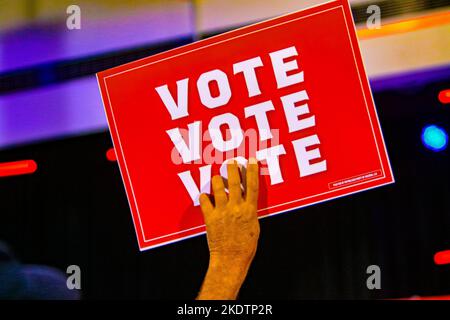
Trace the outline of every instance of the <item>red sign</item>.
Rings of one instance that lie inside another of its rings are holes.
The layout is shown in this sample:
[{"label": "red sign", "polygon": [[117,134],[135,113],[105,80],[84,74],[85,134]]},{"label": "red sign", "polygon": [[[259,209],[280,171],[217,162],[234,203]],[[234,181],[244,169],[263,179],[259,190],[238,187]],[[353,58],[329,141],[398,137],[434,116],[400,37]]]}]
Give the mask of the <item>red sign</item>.
[{"label": "red sign", "polygon": [[117,67],[97,74],[119,165],[126,189],[141,250],[176,241],[204,233],[205,228],[198,201],[200,192],[210,193],[210,176],[220,173],[226,178],[225,162],[233,157],[245,165],[245,160],[252,156],[260,159],[262,175],[260,181],[259,216],[264,217],[394,182],[393,177],[358,45],[348,1],[333,1],[328,3],[243,28]]}]

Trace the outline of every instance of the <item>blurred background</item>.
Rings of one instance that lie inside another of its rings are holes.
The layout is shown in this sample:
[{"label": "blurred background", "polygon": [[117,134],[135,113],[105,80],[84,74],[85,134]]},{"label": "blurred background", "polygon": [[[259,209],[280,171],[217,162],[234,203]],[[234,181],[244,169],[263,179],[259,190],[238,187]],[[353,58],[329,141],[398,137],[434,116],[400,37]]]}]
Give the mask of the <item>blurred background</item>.
[{"label": "blurred background", "polygon": [[[197,0],[137,0],[133,1],[105,0],[0,0],[0,239],[10,245],[21,262],[54,266],[65,272],[68,265],[79,265],[82,272],[82,297],[86,299],[121,298],[195,298],[209,262],[206,238],[201,236],[145,252],[139,252],[129,209],[111,141],[95,76],[96,72],[242,26],[325,2],[317,0]],[[450,0],[352,0],[351,4],[363,56],[396,180],[395,184],[261,220],[261,238],[257,256],[241,294],[242,299],[276,298],[299,299],[373,299],[442,296],[450,295],[450,187],[448,139],[450,104]],[[375,264],[381,268],[381,290],[368,290],[366,267]],[[381,14],[381,26],[377,29],[370,18],[374,12],[367,9],[374,4]],[[79,8],[80,28],[70,28],[70,22]]]}]

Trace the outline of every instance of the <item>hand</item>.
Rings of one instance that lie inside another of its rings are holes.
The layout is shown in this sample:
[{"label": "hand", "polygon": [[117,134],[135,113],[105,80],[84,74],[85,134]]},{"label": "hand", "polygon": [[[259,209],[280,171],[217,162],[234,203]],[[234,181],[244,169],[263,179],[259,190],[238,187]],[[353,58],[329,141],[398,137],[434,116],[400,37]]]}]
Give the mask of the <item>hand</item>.
[{"label": "hand", "polygon": [[259,174],[257,160],[252,158],[248,161],[246,179],[247,183],[245,194],[242,193],[240,176],[238,164],[234,161],[227,165],[229,195],[226,194],[224,182],[221,176],[213,176],[212,183],[214,198],[214,206],[206,194],[200,195],[200,202],[206,226],[208,243],[210,254],[210,263],[207,275],[198,298],[203,299],[234,299],[246,276],[249,267],[255,255],[260,231],[257,216],[258,186]]},{"label": "hand", "polygon": [[212,178],[212,184],[215,206],[211,202],[208,196],[205,194],[200,195],[200,202],[206,225],[208,242],[211,258],[222,258],[233,257],[234,259],[245,260],[251,259],[255,253],[260,230],[257,215],[258,185],[258,165],[255,158],[249,160],[247,168],[247,189],[245,195],[242,194],[240,174],[238,164],[234,161],[227,165],[229,196],[226,195],[224,182],[221,176],[217,175]]}]

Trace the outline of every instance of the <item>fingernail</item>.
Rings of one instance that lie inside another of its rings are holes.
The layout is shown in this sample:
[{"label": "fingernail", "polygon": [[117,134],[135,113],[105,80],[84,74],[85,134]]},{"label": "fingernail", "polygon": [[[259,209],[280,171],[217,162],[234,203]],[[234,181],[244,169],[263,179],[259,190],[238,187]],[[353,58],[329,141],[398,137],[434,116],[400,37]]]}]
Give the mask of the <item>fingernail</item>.
[{"label": "fingernail", "polygon": [[252,164],[257,164],[257,159],[253,157],[250,157],[249,159],[249,163]]}]

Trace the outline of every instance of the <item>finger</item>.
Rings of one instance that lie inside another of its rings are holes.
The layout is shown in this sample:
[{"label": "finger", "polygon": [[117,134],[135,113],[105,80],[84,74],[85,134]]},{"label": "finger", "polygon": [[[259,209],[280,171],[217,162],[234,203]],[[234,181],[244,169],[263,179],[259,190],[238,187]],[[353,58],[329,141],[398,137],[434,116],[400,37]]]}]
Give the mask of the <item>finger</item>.
[{"label": "finger", "polygon": [[206,221],[206,216],[212,212],[214,208],[208,195],[203,193],[204,194],[201,194],[199,198],[201,209]]},{"label": "finger", "polygon": [[237,202],[238,202],[243,199],[242,198],[241,182],[238,164],[237,163],[236,161],[231,161],[233,162],[228,163],[227,167],[228,177],[228,185],[230,201]]},{"label": "finger", "polygon": [[248,162],[247,169],[247,181],[246,200],[247,202],[256,206],[257,207],[259,187],[259,168],[257,160],[254,158],[250,158]]},{"label": "finger", "polygon": [[212,178],[212,186],[214,195],[215,205],[217,207],[221,207],[225,206],[228,200],[225,190],[225,188],[223,180],[221,176],[217,175]]}]

